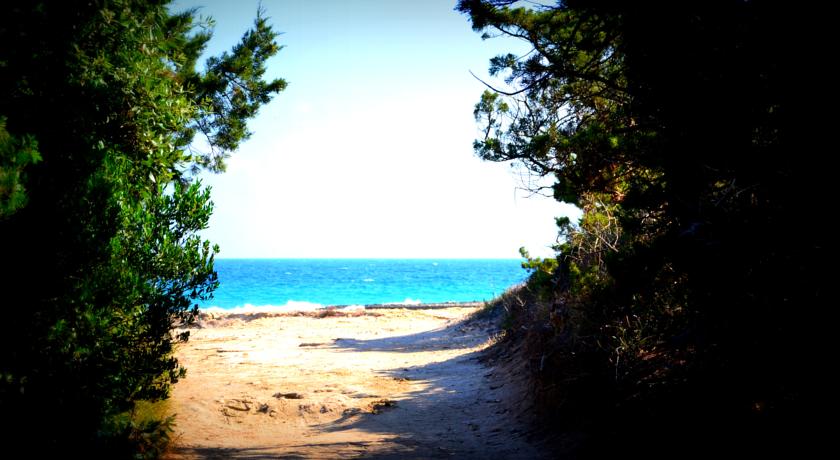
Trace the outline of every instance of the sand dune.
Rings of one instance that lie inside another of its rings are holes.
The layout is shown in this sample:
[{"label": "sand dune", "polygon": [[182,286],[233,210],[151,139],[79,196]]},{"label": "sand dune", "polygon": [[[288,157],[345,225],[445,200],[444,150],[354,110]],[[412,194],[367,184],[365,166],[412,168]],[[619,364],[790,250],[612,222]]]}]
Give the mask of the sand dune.
[{"label": "sand dune", "polygon": [[178,416],[175,445],[169,459],[249,458],[540,458],[539,449],[526,441],[527,428],[514,417],[519,392],[511,375],[499,375],[479,361],[481,351],[492,343],[493,325],[487,321],[465,320],[477,307],[454,307],[439,309],[396,308],[349,312],[338,316],[248,315],[206,317],[177,354],[188,369],[188,377],[176,385],[171,405]]}]

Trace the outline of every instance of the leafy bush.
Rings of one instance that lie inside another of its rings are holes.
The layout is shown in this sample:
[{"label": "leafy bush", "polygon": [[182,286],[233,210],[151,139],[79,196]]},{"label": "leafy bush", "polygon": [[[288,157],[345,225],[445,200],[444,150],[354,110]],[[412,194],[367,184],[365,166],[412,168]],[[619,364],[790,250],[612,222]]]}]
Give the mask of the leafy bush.
[{"label": "leafy bush", "polygon": [[156,402],[138,401],[132,410],[111,418],[98,437],[104,445],[99,447],[103,457],[118,458],[129,458],[139,460],[149,460],[158,458],[165,453],[171,440],[171,436],[174,431],[175,416],[168,413],[168,405],[161,401]]},{"label": "leafy bush", "polygon": [[579,223],[559,221],[564,241],[553,277],[529,261],[533,280],[542,292],[550,292],[554,332],[543,334],[534,348],[544,357],[535,378],[549,413],[569,430],[585,430],[624,455],[634,441],[654,437],[636,453],[682,455],[681,444],[698,445],[713,451],[729,444],[776,454],[778,448],[808,444],[800,422],[811,407],[819,407],[814,390],[819,380],[813,370],[831,347],[824,343],[827,270],[819,262],[831,244],[825,227],[810,220],[825,213],[833,169],[824,164],[817,140],[825,127],[821,117],[802,117],[816,112],[821,98],[804,91],[822,74],[803,70],[801,63],[821,59],[825,42],[814,34],[813,17],[800,17],[788,7],[753,2],[693,3],[658,7],[656,12],[636,5],[593,5],[578,1],[521,5],[509,0],[460,0],[457,9],[470,15],[475,30],[523,39],[533,49],[524,56],[502,55],[491,60],[489,72],[504,79],[512,88],[483,94],[473,113],[485,134],[475,142],[476,155],[491,161],[517,161],[534,174],[555,179],[554,197],[584,209]]},{"label": "leafy bush", "polygon": [[[189,335],[173,335],[172,329],[194,321],[198,302],[209,297],[218,284],[212,261],[218,249],[199,235],[212,213],[210,194],[193,173],[203,168],[221,172],[226,156],[249,134],[244,123],[285,84],[284,80],[264,81],[265,61],[277,52],[276,35],[261,14],[233,52],[209,59],[205,72],[196,71],[196,62],[210,37],[210,22],[196,23],[195,11],[171,14],[166,1],[99,0],[90,2],[8,1],[0,18],[0,41],[11,44],[0,49],[0,214],[0,239],[3,243],[4,320],[0,324],[0,411],[6,415],[0,436],[6,445],[34,436],[43,455],[126,457],[131,448],[111,456],[109,448],[127,443],[152,457],[166,438],[172,420],[138,421],[130,417],[138,400],[162,400],[185,371],[173,355],[175,344]],[[197,133],[206,137],[209,151],[203,152],[189,147]]]}]

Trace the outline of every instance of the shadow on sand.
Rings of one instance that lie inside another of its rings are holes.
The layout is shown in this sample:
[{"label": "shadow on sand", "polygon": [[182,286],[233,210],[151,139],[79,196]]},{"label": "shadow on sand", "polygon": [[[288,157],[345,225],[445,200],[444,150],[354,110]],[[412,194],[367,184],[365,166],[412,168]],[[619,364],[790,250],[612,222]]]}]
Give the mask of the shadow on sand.
[{"label": "shadow on sand", "polygon": [[[323,433],[348,434],[348,441],[330,443],[304,442],[279,446],[258,446],[242,449],[220,448],[178,448],[174,453],[193,458],[216,459],[325,458],[416,459],[422,458],[499,459],[534,459],[545,458],[540,449],[528,440],[528,424],[519,418],[523,412],[519,405],[522,395],[514,389],[509,376],[496,374],[479,361],[482,351],[475,349],[486,342],[496,330],[489,320],[466,319],[438,329],[402,336],[365,340],[341,338],[326,346],[342,353],[384,352],[389,353],[418,353],[448,350],[450,358],[418,366],[412,366],[381,371],[383,375],[410,383],[410,390],[399,396],[397,401],[370,412],[349,411],[336,421],[309,427]],[[353,439],[353,431],[373,434],[376,441],[359,443]]]}]

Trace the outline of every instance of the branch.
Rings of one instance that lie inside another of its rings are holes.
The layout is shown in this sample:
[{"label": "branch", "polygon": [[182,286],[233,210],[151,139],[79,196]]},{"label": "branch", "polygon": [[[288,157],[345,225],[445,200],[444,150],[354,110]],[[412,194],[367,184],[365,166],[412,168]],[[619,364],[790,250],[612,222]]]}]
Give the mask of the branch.
[{"label": "branch", "polygon": [[517,91],[513,92],[508,92],[500,90],[494,87],[488,83],[484,81],[478,77],[469,69],[469,73],[476,79],[490,89],[497,93],[502,94],[508,96],[514,96],[522,93],[528,90],[530,87],[523,88]]},{"label": "branch", "polygon": [[469,73],[476,79],[490,89],[497,93],[508,96],[514,96],[530,90],[540,83],[549,78],[549,74],[544,75],[527,86],[523,88],[513,92],[508,92],[500,90],[494,87],[488,83],[477,77],[470,69]]}]

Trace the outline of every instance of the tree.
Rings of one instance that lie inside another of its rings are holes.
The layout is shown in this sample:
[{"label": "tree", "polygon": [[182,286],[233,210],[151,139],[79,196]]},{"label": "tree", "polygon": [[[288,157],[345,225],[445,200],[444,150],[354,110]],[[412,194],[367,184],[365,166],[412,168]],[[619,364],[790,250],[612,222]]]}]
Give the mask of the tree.
[{"label": "tree", "polygon": [[[476,154],[490,161],[519,161],[536,174],[555,177],[554,197],[584,208],[580,223],[563,222],[558,271],[555,277],[555,306],[577,320],[552,341],[556,379],[570,381],[561,368],[585,368],[592,387],[605,390],[590,398],[591,407],[605,407],[594,399],[609,400],[599,427],[612,436],[642,436],[641,431],[661,433],[675,445],[682,441],[737,439],[740,445],[777,446],[798,431],[793,421],[808,408],[807,394],[815,379],[810,357],[819,356],[812,337],[826,302],[819,259],[830,241],[823,228],[805,223],[790,226],[791,215],[821,215],[832,169],[815,167],[819,153],[814,134],[821,122],[801,115],[813,112],[819,97],[807,90],[816,74],[803,71],[801,62],[820,61],[820,40],[804,28],[813,21],[777,5],[737,2],[661,5],[656,10],[633,6],[593,5],[575,1],[520,7],[508,0],[461,0],[457,8],[470,16],[474,30],[520,38],[533,47],[526,56],[504,55],[491,59],[490,73],[504,76],[510,88],[487,90],[475,108],[476,119],[485,126],[485,138],[475,141]],[[630,420],[636,428],[618,434],[605,420]],[[714,415],[715,425],[702,423]]]},{"label": "tree", "polygon": [[[212,261],[217,248],[197,235],[206,226],[212,210],[209,192],[194,174],[203,168],[222,172],[226,156],[250,135],[245,124],[270,97],[286,87],[284,80],[264,80],[265,62],[280,49],[268,21],[259,11],[253,26],[231,52],[208,59],[203,71],[195,66],[211,35],[211,21],[196,22],[197,12],[170,13],[168,1],[117,0],[82,2],[44,1],[6,3],[0,24],[0,40],[7,44],[0,51],[0,180],[0,239],[3,245],[4,320],[0,324],[0,409],[9,425],[1,435],[10,442],[35,432],[41,449],[119,456],[115,450],[133,430],[126,416],[138,401],[166,398],[171,387],[185,372],[173,355],[173,345],[188,335],[173,336],[173,327],[189,325],[195,318],[198,300],[209,298],[218,284]],[[202,152],[190,147],[197,132],[205,136],[210,151]]]}]

